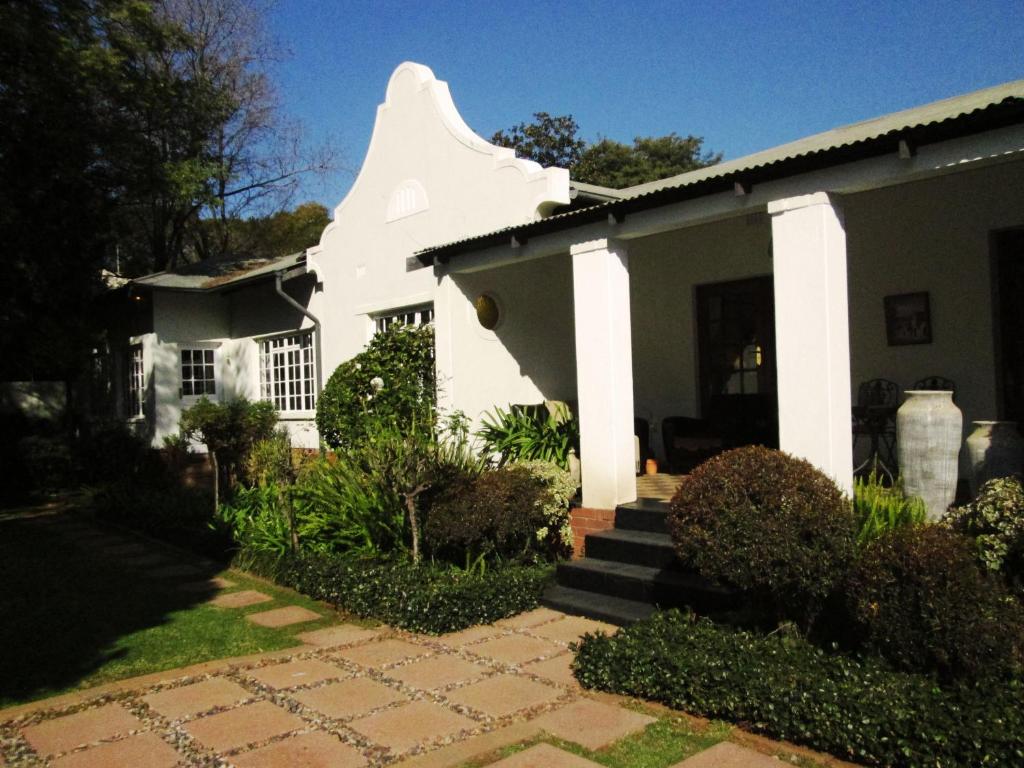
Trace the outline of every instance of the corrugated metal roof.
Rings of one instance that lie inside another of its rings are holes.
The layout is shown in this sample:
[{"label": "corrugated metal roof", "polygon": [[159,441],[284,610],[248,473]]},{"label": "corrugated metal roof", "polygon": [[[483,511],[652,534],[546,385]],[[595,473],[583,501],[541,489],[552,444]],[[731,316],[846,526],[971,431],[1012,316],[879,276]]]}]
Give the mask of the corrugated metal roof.
[{"label": "corrugated metal roof", "polygon": [[263,278],[268,278],[277,272],[290,269],[305,263],[305,251],[273,259],[240,257],[225,259],[204,261],[175,270],[156,273],[132,280],[133,284],[159,289],[194,291],[212,291]]},{"label": "corrugated metal roof", "polygon": [[[912,141],[920,143],[942,140],[989,128],[989,116],[1001,110],[1011,110],[1008,122],[1024,122],[1024,80],[1018,80],[827,131],[756,153],[675,176],[619,190],[620,199],[562,213],[531,223],[512,226],[424,249],[417,254],[425,263],[440,254],[466,251],[517,233],[541,234],[600,219],[609,211],[632,210],[678,201],[680,191],[693,188],[694,196],[722,191],[722,183],[737,180],[761,181],[784,174],[787,168],[793,173],[805,172],[815,160],[821,161],[814,167],[845,162],[866,156],[862,151],[885,139],[905,136]],[[883,151],[897,151],[895,144]],[[985,122],[980,126],[974,125],[975,119]]]}]

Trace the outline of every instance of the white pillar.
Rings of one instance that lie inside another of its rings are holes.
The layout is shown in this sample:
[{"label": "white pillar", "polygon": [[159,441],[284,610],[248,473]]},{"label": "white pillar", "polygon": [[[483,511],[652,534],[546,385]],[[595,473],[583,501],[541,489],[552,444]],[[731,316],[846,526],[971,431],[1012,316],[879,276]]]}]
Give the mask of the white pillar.
[{"label": "white pillar", "polygon": [[575,321],[575,330],[583,492],[583,505],[590,508],[613,509],[615,505],[636,500],[636,486],[633,429],[633,395],[628,253],[623,243],[604,239],[572,245]]},{"label": "white pillar", "polygon": [[768,204],[772,225],[780,448],[811,462],[831,477],[847,492],[852,492],[851,398],[846,243],[841,208],[827,193],[820,193],[774,201]]}]

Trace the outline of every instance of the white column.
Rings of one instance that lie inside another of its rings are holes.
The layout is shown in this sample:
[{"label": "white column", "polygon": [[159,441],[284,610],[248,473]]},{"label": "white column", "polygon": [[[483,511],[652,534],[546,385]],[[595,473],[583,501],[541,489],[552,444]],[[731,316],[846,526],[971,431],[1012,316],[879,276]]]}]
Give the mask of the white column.
[{"label": "white column", "polygon": [[846,242],[842,213],[837,201],[824,192],[775,201],[767,204],[772,224],[780,447],[785,451],[809,461],[834,479],[847,493],[852,491],[851,397]]},{"label": "white column", "polygon": [[583,505],[590,508],[613,509],[617,504],[636,500],[636,487],[633,430],[633,395],[628,254],[624,245],[616,241],[602,239],[572,245],[578,401],[581,436],[580,458],[582,463]]}]

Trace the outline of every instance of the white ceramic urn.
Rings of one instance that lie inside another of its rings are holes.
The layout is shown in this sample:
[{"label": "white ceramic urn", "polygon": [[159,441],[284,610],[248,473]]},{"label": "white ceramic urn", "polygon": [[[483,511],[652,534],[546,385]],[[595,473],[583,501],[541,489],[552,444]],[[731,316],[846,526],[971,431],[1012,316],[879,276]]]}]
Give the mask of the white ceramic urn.
[{"label": "white ceramic urn", "polygon": [[972,469],[972,494],[976,495],[984,483],[990,479],[1020,474],[1024,463],[1024,443],[1018,431],[1016,423],[1011,421],[973,421],[975,428],[966,441]]},{"label": "white ceramic urn", "polygon": [[954,500],[958,475],[958,459],[962,436],[963,417],[958,407],[952,402],[952,391],[911,390],[905,392],[906,400],[897,413],[897,449],[900,475],[905,493],[922,499],[926,506],[928,518],[934,520],[942,516]]}]

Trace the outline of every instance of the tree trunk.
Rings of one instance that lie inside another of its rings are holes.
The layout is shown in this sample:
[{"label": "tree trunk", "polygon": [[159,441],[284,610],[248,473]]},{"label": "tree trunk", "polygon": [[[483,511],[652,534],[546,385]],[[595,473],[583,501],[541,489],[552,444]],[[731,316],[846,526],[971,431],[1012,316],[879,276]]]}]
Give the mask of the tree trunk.
[{"label": "tree trunk", "polygon": [[416,565],[420,562],[419,541],[419,529],[416,505],[416,497],[410,495],[405,497],[405,501],[407,512],[409,517],[412,540],[412,549],[413,561]]},{"label": "tree trunk", "polygon": [[209,450],[213,472],[213,488],[214,513],[215,515],[219,508],[219,494],[220,472],[215,450]]}]

